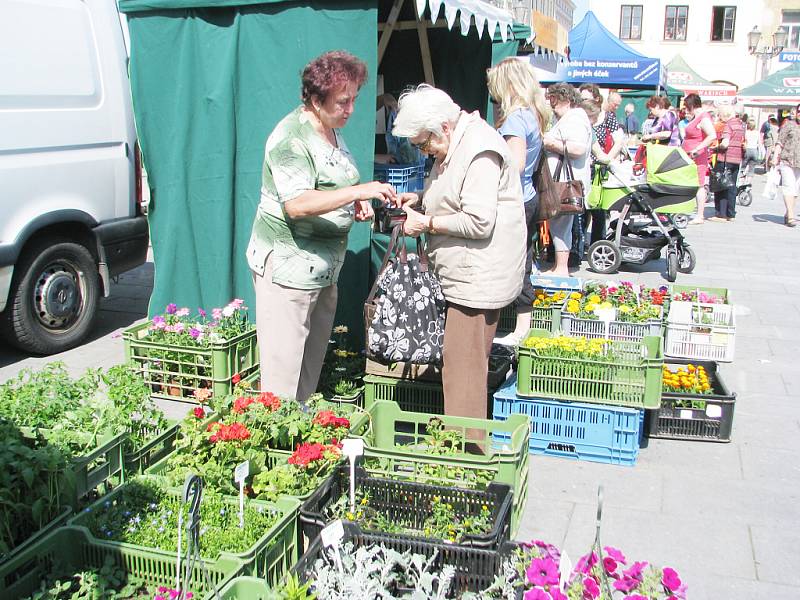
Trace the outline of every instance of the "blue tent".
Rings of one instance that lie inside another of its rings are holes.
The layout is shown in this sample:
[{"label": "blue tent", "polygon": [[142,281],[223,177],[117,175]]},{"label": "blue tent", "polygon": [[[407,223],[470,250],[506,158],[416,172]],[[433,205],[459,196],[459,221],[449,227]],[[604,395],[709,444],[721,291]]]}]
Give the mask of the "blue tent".
[{"label": "blue tent", "polygon": [[538,72],[542,83],[565,82],[576,84],[594,83],[602,87],[653,88],[664,85],[664,73],[659,59],[647,57],[633,50],[602,25],[593,12],[588,11],[582,21],[569,32],[570,61],[558,64],[554,72],[546,66],[538,63],[539,59],[532,55],[530,59],[534,67],[539,67]]}]

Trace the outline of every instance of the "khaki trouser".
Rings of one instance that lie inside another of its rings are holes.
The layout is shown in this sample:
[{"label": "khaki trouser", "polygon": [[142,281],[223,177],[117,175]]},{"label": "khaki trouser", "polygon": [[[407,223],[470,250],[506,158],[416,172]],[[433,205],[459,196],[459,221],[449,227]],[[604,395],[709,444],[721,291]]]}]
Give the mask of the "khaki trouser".
[{"label": "khaki trouser", "polygon": [[261,390],[271,392],[279,396],[294,398],[304,403],[316,390],[334,320],[337,303],[337,288],[336,284],[324,288],[308,290],[290,288],[272,282],[272,255],[267,260],[264,276],[253,273],[256,301],[256,322],[258,343],[260,354]]},{"label": "khaki trouser", "polygon": [[448,304],[443,345],[443,368],[442,373],[444,397],[444,411],[446,415],[487,418],[487,388],[488,360],[500,313],[499,309],[475,309],[450,303]]}]

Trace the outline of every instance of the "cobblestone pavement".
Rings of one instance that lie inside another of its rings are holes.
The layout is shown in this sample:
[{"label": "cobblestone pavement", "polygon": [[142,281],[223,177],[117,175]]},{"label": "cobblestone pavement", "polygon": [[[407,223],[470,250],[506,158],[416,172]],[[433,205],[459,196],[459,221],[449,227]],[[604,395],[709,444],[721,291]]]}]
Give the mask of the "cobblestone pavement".
[{"label": "cobblestone pavement", "polygon": [[[518,539],[542,538],[564,547],[574,560],[588,550],[594,538],[597,485],[604,484],[605,494],[602,528],[602,543],[619,547],[630,557],[676,568],[688,585],[691,600],[795,599],[800,585],[800,534],[796,526],[800,519],[800,382],[795,371],[800,347],[800,276],[800,230],[784,227],[782,201],[761,199],[762,176],[756,177],[753,205],[739,208],[735,222],[690,226],[685,232],[699,259],[692,275],[679,275],[678,283],[730,288],[737,308],[736,361],[720,368],[729,387],[738,394],[732,440],[730,444],[653,440],[641,450],[636,467],[613,466],[545,457],[532,456],[529,501]],[[0,345],[0,382],[26,367],[34,367],[55,359],[63,360],[75,375],[90,366],[106,367],[124,360],[120,330],[144,318],[153,278],[153,263],[149,263],[120,277],[110,298],[103,299],[97,329],[89,342],[69,352],[48,359],[27,357]],[[663,259],[640,267],[624,266],[616,279],[655,284],[665,283]],[[593,275],[583,269],[574,274],[589,278]]]}]

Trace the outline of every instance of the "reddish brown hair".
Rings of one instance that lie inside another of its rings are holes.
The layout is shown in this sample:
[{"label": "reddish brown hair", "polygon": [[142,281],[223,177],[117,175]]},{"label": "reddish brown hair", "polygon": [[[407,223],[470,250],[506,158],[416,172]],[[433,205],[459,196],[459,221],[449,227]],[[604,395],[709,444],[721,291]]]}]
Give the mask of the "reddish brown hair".
[{"label": "reddish brown hair", "polygon": [[671,107],[671,103],[667,97],[655,95],[648,99],[646,106],[649,110],[650,109],[657,107],[664,109],[668,109]]},{"label": "reddish brown hair", "polygon": [[322,102],[326,101],[335,88],[350,82],[355,83],[359,89],[367,79],[367,68],[365,63],[346,51],[330,51],[321,55],[307,64],[302,73],[302,101],[306,106],[310,105],[312,98],[316,96]]}]

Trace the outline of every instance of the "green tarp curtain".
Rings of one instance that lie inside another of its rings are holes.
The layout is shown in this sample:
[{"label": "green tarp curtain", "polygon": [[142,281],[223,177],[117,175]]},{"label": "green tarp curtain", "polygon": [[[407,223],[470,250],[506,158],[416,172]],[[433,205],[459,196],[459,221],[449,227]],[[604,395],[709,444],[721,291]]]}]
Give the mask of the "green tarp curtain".
[{"label": "green tarp curtain", "polygon": [[[353,115],[343,133],[356,158],[363,180],[371,180],[374,138],[377,40],[376,1],[298,2],[214,2],[198,0],[119,0],[120,9],[128,14],[131,43],[130,73],[138,133],[152,193],[149,217],[155,261],[155,280],[149,314],[161,312],[170,301],[190,308],[220,306],[235,297],[243,297],[251,308],[255,306],[251,276],[244,255],[259,196],[264,142],[277,122],[300,103],[300,74],[306,62],[327,50],[345,49],[367,61],[370,79],[362,89]],[[345,298],[366,296],[369,265],[369,227],[359,223],[350,234],[348,258],[339,283]],[[337,321],[358,327],[362,308],[356,303],[341,302]]]}]

